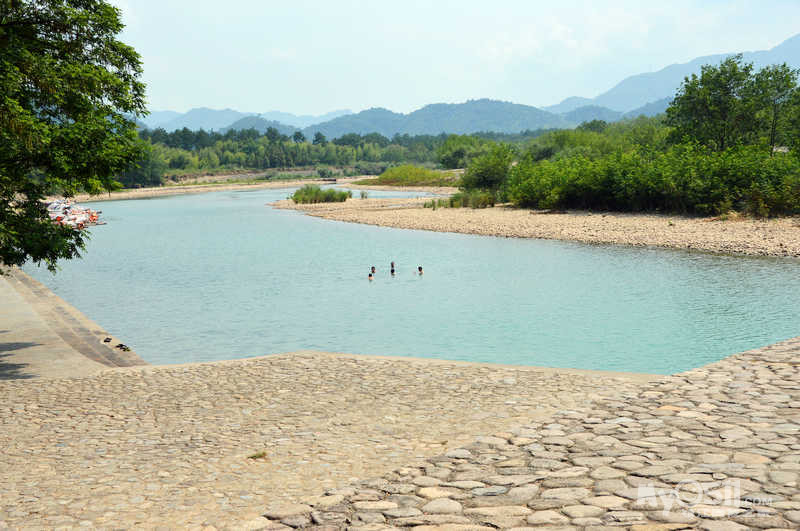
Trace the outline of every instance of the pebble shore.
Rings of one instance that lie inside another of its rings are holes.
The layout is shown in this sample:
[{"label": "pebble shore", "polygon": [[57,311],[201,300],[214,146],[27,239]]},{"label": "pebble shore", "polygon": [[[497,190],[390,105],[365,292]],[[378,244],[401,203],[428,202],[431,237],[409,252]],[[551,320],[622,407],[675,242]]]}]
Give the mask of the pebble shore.
[{"label": "pebble shore", "polygon": [[800,217],[762,220],[740,219],[723,221],[709,218],[696,218],[677,216],[586,212],[550,213],[500,206],[484,209],[423,208],[424,198],[399,199],[351,199],[343,203],[329,203],[298,205],[287,199],[271,204],[276,208],[300,210],[310,215],[327,219],[399,228],[508,237],[552,239],[604,244],[615,244],[689,249],[730,254],[785,257],[800,257]]}]

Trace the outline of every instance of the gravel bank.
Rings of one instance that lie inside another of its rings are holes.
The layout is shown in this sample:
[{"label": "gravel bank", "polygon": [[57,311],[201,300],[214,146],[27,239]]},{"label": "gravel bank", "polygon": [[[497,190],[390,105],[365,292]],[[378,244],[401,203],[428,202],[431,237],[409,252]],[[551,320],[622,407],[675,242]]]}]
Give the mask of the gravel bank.
[{"label": "gravel bank", "polygon": [[424,198],[408,199],[353,199],[346,202],[309,205],[296,205],[287,199],[271,204],[277,208],[301,210],[313,216],[334,220],[400,228],[509,237],[553,239],[595,243],[691,249],[720,253],[765,256],[800,257],[800,217],[763,220],[743,219],[722,221],[711,218],[695,218],[678,216],[583,212],[549,213],[500,206],[486,209],[437,209],[423,208]]}]

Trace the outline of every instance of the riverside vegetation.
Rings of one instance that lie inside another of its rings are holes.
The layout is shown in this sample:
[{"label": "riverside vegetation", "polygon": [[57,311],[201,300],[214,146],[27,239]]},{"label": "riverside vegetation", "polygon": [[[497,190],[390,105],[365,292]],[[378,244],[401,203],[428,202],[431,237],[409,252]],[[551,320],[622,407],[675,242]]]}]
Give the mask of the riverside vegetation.
[{"label": "riverside vegetation", "polygon": [[[321,133],[308,142],[302,134],[288,137],[270,128],[262,135],[254,130],[217,133],[182,131],[140,131],[140,137],[148,142],[142,164],[119,178],[127,186],[160,183],[165,171],[183,171],[200,168],[238,168],[317,167],[318,175],[331,171],[319,164],[338,166],[353,174],[381,174],[378,178],[361,181],[357,184],[408,186],[460,186],[461,192],[449,198],[429,201],[427,207],[489,207],[500,202],[533,209],[586,209],[638,212],[665,212],[694,215],[722,215],[736,211],[759,217],[800,214],[800,91],[797,86],[798,71],[777,64],[758,71],[735,55],[716,65],[705,65],[700,74],[685,79],[665,115],[611,123],[593,119],[572,130],[527,131],[517,135],[489,133],[466,135],[397,135],[391,140],[379,134],[348,134],[329,142]],[[436,168],[466,168],[462,178],[457,174],[432,170]]]},{"label": "riverside vegetation", "polygon": [[117,175],[117,180],[126,188],[163,185],[166,177],[202,173],[237,172],[245,170],[259,171],[277,169],[302,168],[316,169],[320,176],[332,166],[350,175],[377,175],[394,166],[412,164],[431,167],[462,168],[470,158],[486,152],[496,141],[520,142],[543,134],[547,131],[526,131],[518,134],[480,133],[469,135],[396,135],[391,139],[377,133],[362,135],[351,133],[329,141],[324,135],[318,134],[310,141],[301,135],[290,137],[279,133],[277,129],[269,128],[262,134],[255,130],[229,130],[224,133],[189,130],[185,128],[169,133],[161,129],[139,131],[142,154],[136,165]]},{"label": "riverside vegetation", "polygon": [[552,131],[524,144],[497,143],[480,149],[484,152],[470,158],[461,185],[463,192],[449,199],[427,202],[428,207],[453,206],[487,207],[500,200],[521,207],[545,209],[571,208],[622,211],[656,211],[701,215],[724,215],[733,210],[759,217],[799,214],[800,208],[800,91],[797,86],[798,72],[783,65],[767,67],[756,73],[736,55],[715,66],[704,66],[701,75],[685,79],[665,116],[608,124],[599,120],[585,123],[574,130]]},{"label": "riverside vegetation", "polygon": [[332,189],[322,189],[317,185],[306,185],[295,191],[289,198],[296,203],[301,204],[337,202],[343,202],[352,197],[352,192],[348,190],[345,191]]},{"label": "riverside vegetation", "polygon": [[396,186],[438,186],[442,187],[453,186],[458,186],[460,183],[460,178],[458,172],[445,172],[428,169],[407,164],[401,166],[391,167],[384,171],[379,177],[371,179],[363,179],[355,182],[354,185],[373,185]]}]

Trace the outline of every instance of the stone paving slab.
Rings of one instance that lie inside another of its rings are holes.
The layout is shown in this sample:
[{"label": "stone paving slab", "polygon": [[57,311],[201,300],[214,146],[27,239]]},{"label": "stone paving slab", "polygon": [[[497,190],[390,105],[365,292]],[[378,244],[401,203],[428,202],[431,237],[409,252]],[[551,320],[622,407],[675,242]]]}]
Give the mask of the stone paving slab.
[{"label": "stone paving slab", "polygon": [[203,364],[106,369],[85,377],[0,381],[0,527],[23,528],[230,528],[261,517],[269,503],[299,503],[330,488],[342,488],[359,478],[372,477],[403,465],[423,466],[426,459],[470,442],[478,433],[493,433],[549,416],[560,409],[588,408],[593,401],[632,388],[656,376],[502,366],[431,360],[400,359],[304,352],[291,354]]},{"label": "stone paving slab", "polygon": [[355,529],[367,531],[413,527],[418,530],[479,530],[545,528],[573,529],[700,530],[800,529],[800,337],[761,349],[745,352],[707,366],[637,386],[620,386],[615,396],[598,398],[591,404],[559,411],[549,418],[532,421],[507,431],[479,437],[473,443],[418,464],[410,464],[380,478],[357,482],[348,487],[329,490],[301,505],[268,507],[261,516],[241,527],[251,529]]}]

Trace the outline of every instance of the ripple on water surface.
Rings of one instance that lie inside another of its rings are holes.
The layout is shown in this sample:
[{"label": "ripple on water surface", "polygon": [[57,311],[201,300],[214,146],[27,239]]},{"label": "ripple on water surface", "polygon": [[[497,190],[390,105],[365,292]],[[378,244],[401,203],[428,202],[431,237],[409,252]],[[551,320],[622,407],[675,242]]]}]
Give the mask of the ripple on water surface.
[{"label": "ripple on water surface", "polygon": [[[329,221],[264,206],[269,202],[287,197],[287,189],[239,192],[220,192],[145,200],[97,203],[109,225],[94,228],[83,259],[64,263],[56,276],[30,266],[26,270],[97,322],[132,345],[140,356],[155,364],[227,359],[305,349],[638,372],[669,373],[696,367],[734,353],[800,334],[800,264],[797,260],[722,256],[703,253],[411,231]],[[367,282],[368,267],[377,266],[376,281]],[[389,261],[397,262],[397,276],[389,275]],[[415,276],[416,265],[424,265],[425,275]],[[398,195],[370,191],[370,197]]]}]

